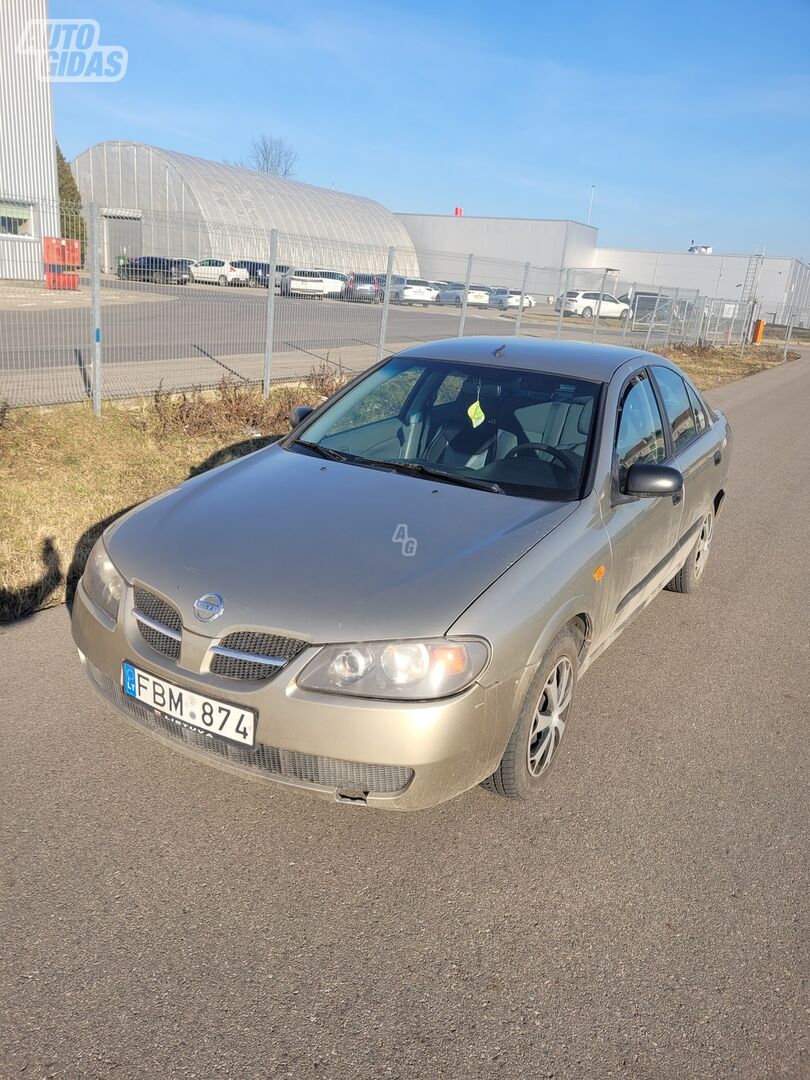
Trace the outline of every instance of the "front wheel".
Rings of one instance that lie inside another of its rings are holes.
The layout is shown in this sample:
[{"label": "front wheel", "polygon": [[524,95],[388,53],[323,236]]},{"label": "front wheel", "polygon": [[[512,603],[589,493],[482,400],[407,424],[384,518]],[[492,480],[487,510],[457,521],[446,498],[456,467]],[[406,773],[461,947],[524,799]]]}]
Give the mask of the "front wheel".
[{"label": "front wheel", "polygon": [[666,590],[687,594],[696,591],[703,576],[708,558],[713,537],[714,525],[714,512],[711,508],[702,521],[698,537],[684,565],[666,586]]},{"label": "front wheel", "polygon": [[579,640],[571,627],[565,627],[554,640],[542,660],[525,698],[502,759],[494,773],[483,782],[483,786],[499,795],[518,800],[528,799],[540,789],[559,754],[559,747],[570,719],[578,672]]},{"label": "front wheel", "polygon": [[218,284],[221,286],[225,286],[228,284],[228,280],[225,275],[221,275],[218,279]]}]

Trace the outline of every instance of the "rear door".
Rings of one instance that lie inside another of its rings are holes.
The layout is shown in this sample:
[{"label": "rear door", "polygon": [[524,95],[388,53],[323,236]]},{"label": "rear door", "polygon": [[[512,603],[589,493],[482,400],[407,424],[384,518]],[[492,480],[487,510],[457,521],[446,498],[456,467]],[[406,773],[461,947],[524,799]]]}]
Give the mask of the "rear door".
[{"label": "rear door", "polygon": [[712,429],[707,412],[693,389],[691,396],[685,381],[675,369],[653,365],[652,372],[670,429],[675,461],[684,476],[684,510],[682,536],[685,547],[697,532],[716,492],[717,483],[715,477],[722,460],[721,436],[719,426]]},{"label": "rear door", "polygon": [[684,502],[679,496],[632,497],[623,493],[627,471],[635,462],[664,463],[672,457],[667,428],[653,383],[647,370],[641,368],[625,383],[614,418],[614,450],[613,475],[610,505],[602,508],[603,519],[611,540],[613,562],[611,602],[615,610],[607,612],[607,625],[616,630],[674,575]]}]

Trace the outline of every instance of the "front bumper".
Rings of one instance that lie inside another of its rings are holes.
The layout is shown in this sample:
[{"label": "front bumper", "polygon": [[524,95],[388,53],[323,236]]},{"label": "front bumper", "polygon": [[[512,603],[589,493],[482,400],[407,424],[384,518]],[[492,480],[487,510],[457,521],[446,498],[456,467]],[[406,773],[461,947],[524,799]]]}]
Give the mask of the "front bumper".
[{"label": "front bumper", "polygon": [[[332,800],[359,802],[388,809],[409,810],[434,806],[476,785],[495,769],[513,727],[513,686],[501,684],[487,688],[475,684],[461,694],[438,702],[394,703],[300,690],[296,677],[317,651],[308,647],[269,682],[246,682],[189,670],[151,649],[141,637],[129,614],[132,590],[126,589],[117,623],[111,627],[79,584],[74,601],[71,630],[91,685],[121,713],[161,741],[207,762],[255,779],[282,782]],[[257,710],[256,748],[250,750],[184,727],[121,692],[122,661],[128,660],[160,677],[203,694]],[[200,637],[186,627],[183,639]]]}]

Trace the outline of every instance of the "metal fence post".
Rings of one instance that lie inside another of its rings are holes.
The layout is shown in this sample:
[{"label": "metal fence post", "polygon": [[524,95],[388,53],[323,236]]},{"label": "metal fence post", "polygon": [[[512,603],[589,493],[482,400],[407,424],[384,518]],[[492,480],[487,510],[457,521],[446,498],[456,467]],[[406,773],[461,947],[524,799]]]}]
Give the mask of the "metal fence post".
[{"label": "metal fence post", "polygon": [[270,234],[269,253],[268,290],[263,375],[263,396],[268,399],[270,390],[271,368],[273,353],[274,320],[275,279],[278,256],[278,231],[273,229]]},{"label": "metal fence post", "polygon": [[630,323],[634,321],[635,295],[637,284],[635,281],[629,291],[630,302],[628,314],[624,321],[621,337],[620,341],[625,342]]},{"label": "metal fence post", "polygon": [[784,362],[786,359],[793,327],[794,318],[794,314],[789,314],[786,331],[782,356]]},{"label": "metal fence post", "polygon": [[660,287],[658,288],[654,308],[651,316],[650,321],[645,339],[644,349],[647,350],[650,342],[652,331],[655,321],[659,305],[661,293]]},{"label": "metal fence post", "polygon": [[565,279],[565,283],[564,288],[560,296],[560,311],[556,334],[556,339],[559,339],[561,335],[565,310],[565,303],[567,294],[569,289],[571,270],[570,268],[566,270]]},{"label": "metal fence post", "polygon": [[94,202],[89,205],[88,226],[88,251],[90,278],[91,310],[91,318],[93,330],[93,355],[91,379],[91,391],[93,406],[93,412],[98,417],[101,413],[102,389],[102,375],[101,324],[99,236],[99,214],[98,207]]},{"label": "metal fence post", "polygon": [[525,263],[522,285],[521,289],[520,304],[516,319],[514,332],[515,336],[519,334],[521,326],[524,305],[530,269],[530,262]]},{"label": "metal fence post", "polygon": [[599,297],[593,323],[592,332],[592,341],[596,341],[596,337],[598,322],[600,316],[604,291],[608,275],[605,269],[600,288]]},{"label": "metal fence post", "polygon": [[461,306],[457,336],[462,338],[465,324],[468,304],[469,292],[471,282],[474,254],[468,255],[464,294]]},{"label": "metal fence post", "polygon": [[[702,323],[702,317],[705,306],[705,297],[702,298],[698,290],[692,302],[692,317],[695,322],[695,338],[694,343],[697,344],[699,336],[699,330]],[[689,332],[689,321],[684,319],[683,328],[682,341],[688,345],[690,335]],[[699,300],[700,302],[700,316],[698,319],[698,314]]]},{"label": "metal fence post", "polygon": [[676,288],[670,303],[670,315],[665,336],[664,345],[665,346],[669,343],[672,326],[677,302],[679,294],[679,288]]},{"label": "metal fence post", "polygon": [[390,296],[392,284],[393,270],[395,259],[395,249],[392,245],[388,250],[388,256],[386,270],[385,284],[376,361],[378,363],[382,361],[385,347],[390,304]]}]

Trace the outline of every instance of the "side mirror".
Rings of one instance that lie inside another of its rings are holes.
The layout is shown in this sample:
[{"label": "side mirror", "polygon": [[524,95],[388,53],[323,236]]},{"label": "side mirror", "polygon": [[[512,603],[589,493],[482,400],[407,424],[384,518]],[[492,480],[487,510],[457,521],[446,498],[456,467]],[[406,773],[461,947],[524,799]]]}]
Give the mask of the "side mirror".
[{"label": "side mirror", "polygon": [[290,418],[291,430],[293,430],[303,422],[314,410],[310,407],[304,406],[298,406],[291,410]]},{"label": "side mirror", "polygon": [[683,488],[683,476],[678,469],[667,465],[638,462],[631,466],[627,473],[625,485],[625,494],[632,496],[646,497],[678,494]]}]

